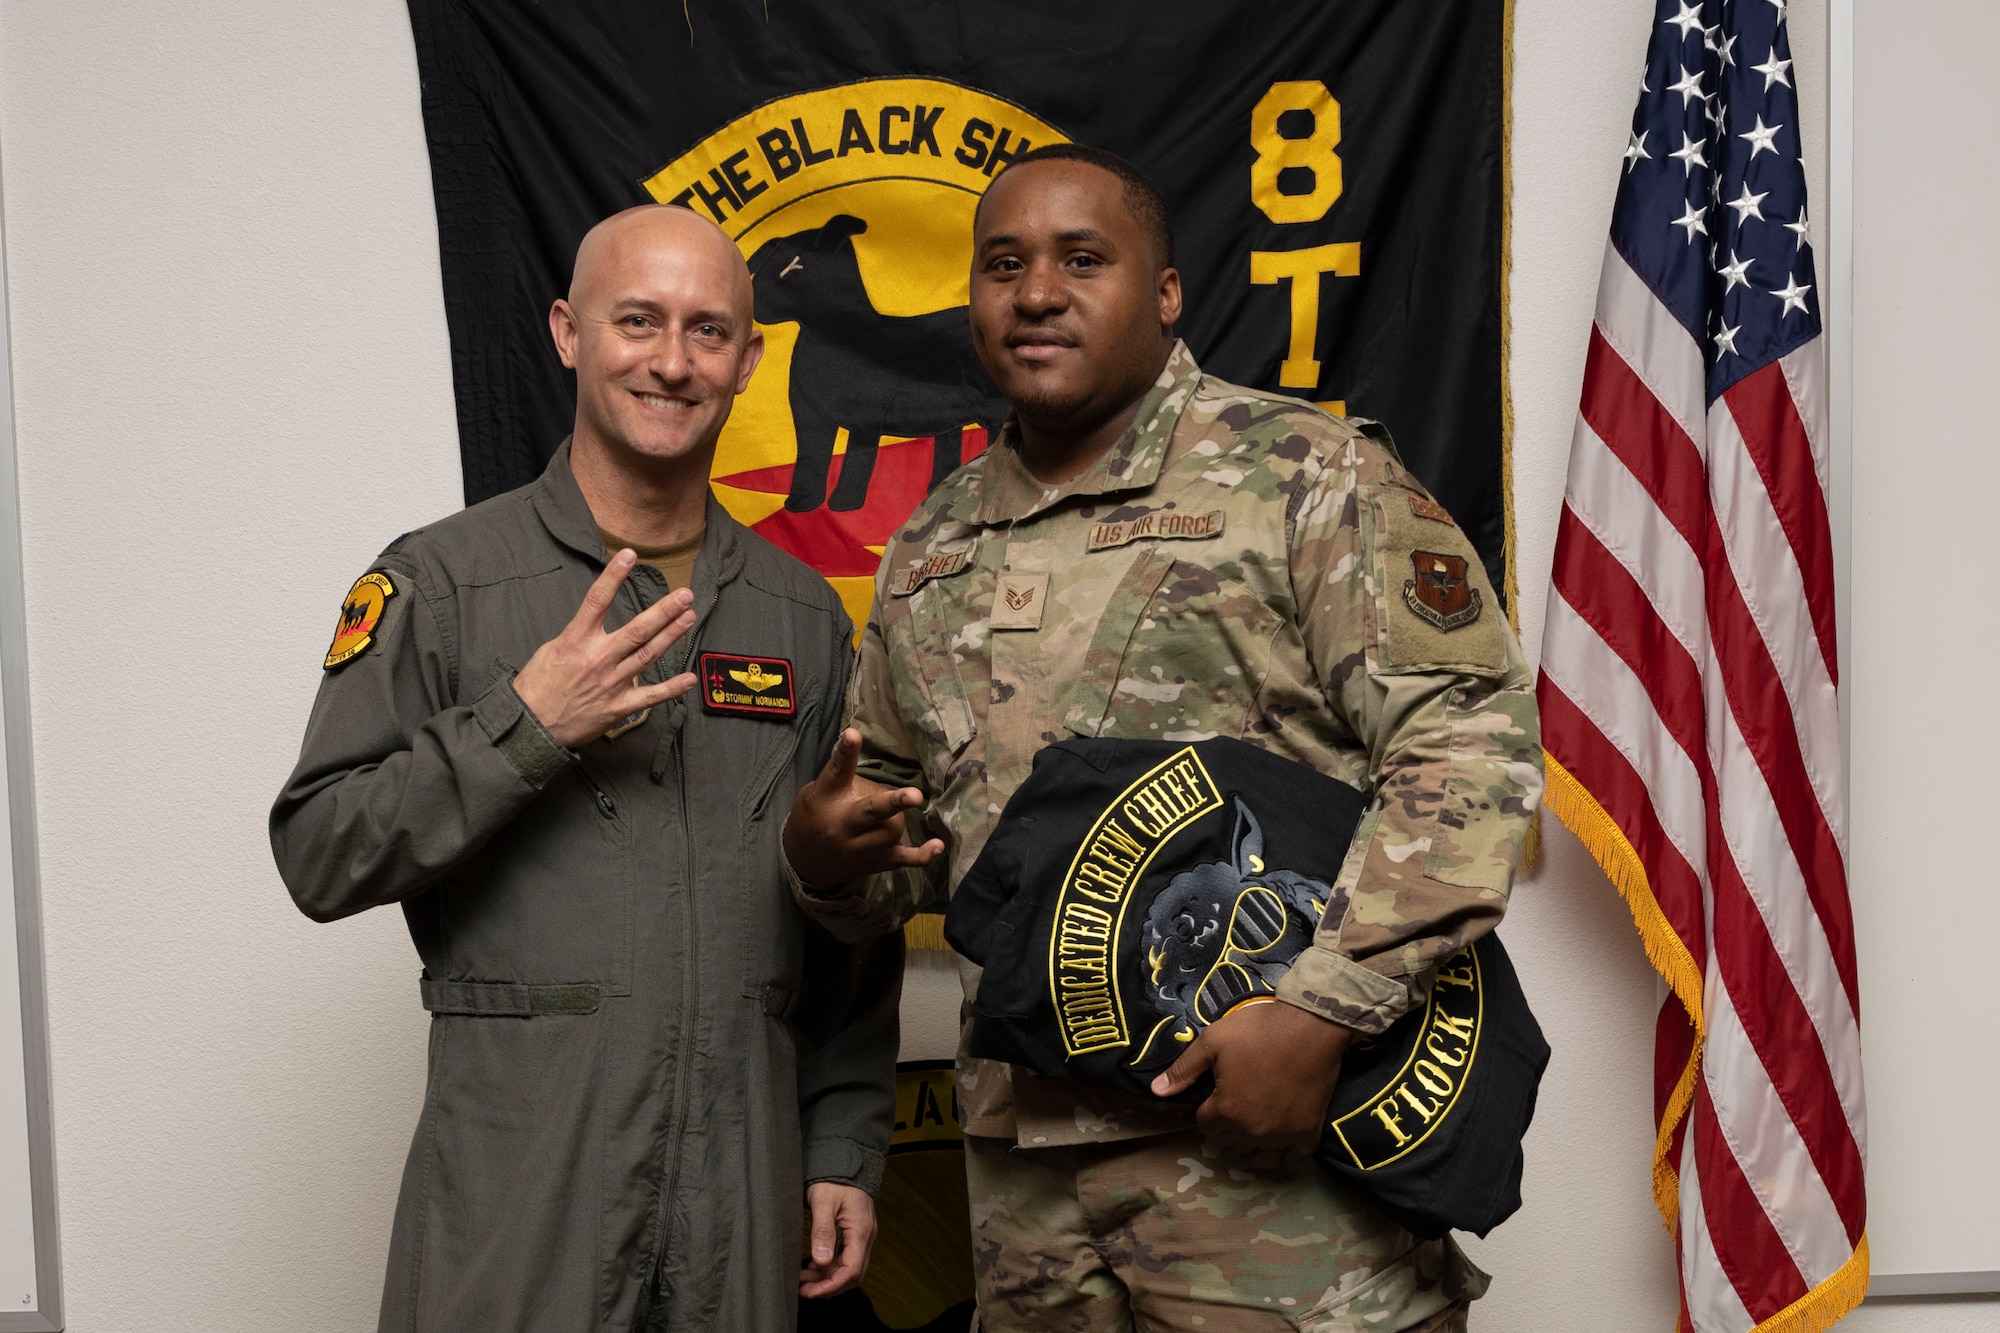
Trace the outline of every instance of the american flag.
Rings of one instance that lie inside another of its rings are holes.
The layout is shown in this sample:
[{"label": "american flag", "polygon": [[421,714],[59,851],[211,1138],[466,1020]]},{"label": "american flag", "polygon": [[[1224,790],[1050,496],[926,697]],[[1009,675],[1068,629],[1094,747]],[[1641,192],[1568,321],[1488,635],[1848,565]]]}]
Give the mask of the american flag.
[{"label": "american flag", "polygon": [[1845,877],[1846,781],[1838,703],[1833,561],[1828,519],[1826,365],[1807,213],[1798,103],[1783,0],[1666,0],[1658,6],[1605,255],[1556,550],[1538,686],[1548,758],[1550,808],[1581,838],[1625,896],[1668,991],[1656,1023],[1654,1196],[1677,1242],[1683,1329],[1699,1333],[1806,1333],[1831,1326],[1865,1295],[1868,1269],[1863,1168],[1866,1146],[1854,939]]}]

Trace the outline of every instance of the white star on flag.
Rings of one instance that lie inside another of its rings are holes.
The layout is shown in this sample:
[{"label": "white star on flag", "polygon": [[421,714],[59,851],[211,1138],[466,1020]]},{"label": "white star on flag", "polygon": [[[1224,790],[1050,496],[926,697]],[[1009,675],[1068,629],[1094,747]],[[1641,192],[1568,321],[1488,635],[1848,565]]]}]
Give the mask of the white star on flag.
[{"label": "white star on flag", "polygon": [[1767,197],[1769,191],[1752,195],[1745,181],[1737,199],[1728,202],[1727,206],[1737,211],[1737,223],[1739,227],[1751,217],[1764,220],[1759,204]]},{"label": "white star on flag", "polygon": [[1646,132],[1635,132],[1631,136],[1624,156],[1628,172],[1635,167],[1640,160],[1651,160],[1650,154],[1645,149]]},{"label": "white star on flag", "polygon": [[1732,249],[1730,264],[1717,266],[1716,273],[1726,279],[1725,296],[1738,285],[1750,286],[1746,273],[1755,260],[1747,259],[1740,259]]},{"label": "white star on flag", "polygon": [[1752,70],[1765,75],[1764,91],[1768,92],[1774,83],[1781,83],[1788,87],[1792,86],[1788,71],[1793,62],[1789,59],[1778,59],[1774,47],[1764,64],[1750,66]]},{"label": "white star on flag", "polygon": [[1781,319],[1795,308],[1803,313],[1808,311],[1804,297],[1811,289],[1811,284],[1800,284],[1795,277],[1789,277],[1787,287],[1770,293],[1782,299],[1784,304],[1780,314]]},{"label": "white star on flag", "polygon": [[1686,227],[1687,231],[1687,240],[1691,243],[1696,232],[1700,232],[1704,235],[1708,235],[1705,219],[1702,213],[1697,210],[1693,202],[1689,201],[1686,205],[1684,214],[1681,218],[1673,220],[1670,225]]},{"label": "white star on flag", "polygon": [[1797,222],[1782,224],[1785,229],[1794,233],[1796,238],[1795,253],[1805,248],[1808,243],[1808,225],[1806,209],[1802,203]]},{"label": "white star on flag", "polygon": [[1766,127],[1760,113],[1756,118],[1756,124],[1752,131],[1745,132],[1737,136],[1752,144],[1751,157],[1753,161],[1760,152],[1770,151],[1775,154],[1777,150],[1773,142],[1777,133],[1785,127],[1781,124]]},{"label": "white star on flag", "polygon": [[1670,154],[1671,158],[1681,161],[1690,178],[1695,165],[1706,167],[1708,163],[1703,155],[1703,149],[1707,142],[1706,138],[1696,141],[1691,139],[1684,131],[1682,148]]},{"label": "white star on flag", "polygon": [[1722,323],[1720,330],[1712,338],[1718,359],[1723,353],[1736,354],[1734,341],[1741,329],[1741,325],[1731,326]]},{"label": "white star on flag", "polygon": [[1682,77],[1679,82],[1669,85],[1667,91],[1678,93],[1683,97],[1683,110],[1694,98],[1699,98],[1706,103],[1707,96],[1701,89],[1702,74],[1698,71],[1689,71],[1684,64],[1682,70]]},{"label": "white star on flag", "polygon": [[1688,5],[1685,0],[1679,0],[1681,7],[1679,13],[1663,22],[1662,26],[1679,26],[1683,40],[1693,31],[1702,29],[1699,4]]}]

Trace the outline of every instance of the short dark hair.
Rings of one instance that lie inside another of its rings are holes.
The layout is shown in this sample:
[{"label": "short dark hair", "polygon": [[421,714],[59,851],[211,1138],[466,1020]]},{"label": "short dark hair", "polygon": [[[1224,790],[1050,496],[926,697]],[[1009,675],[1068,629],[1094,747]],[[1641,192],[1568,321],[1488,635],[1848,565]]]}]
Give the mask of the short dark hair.
[{"label": "short dark hair", "polygon": [[1036,147],[1012,160],[994,177],[995,181],[1016,168],[1038,162],[1055,161],[1081,162],[1111,173],[1120,180],[1125,205],[1152,241],[1163,268],[1174,265],[1174,240],[1169,208],[1163,195],[1151,179],[1129,161],[1109,151],[1082,144],[1065,142]]}]

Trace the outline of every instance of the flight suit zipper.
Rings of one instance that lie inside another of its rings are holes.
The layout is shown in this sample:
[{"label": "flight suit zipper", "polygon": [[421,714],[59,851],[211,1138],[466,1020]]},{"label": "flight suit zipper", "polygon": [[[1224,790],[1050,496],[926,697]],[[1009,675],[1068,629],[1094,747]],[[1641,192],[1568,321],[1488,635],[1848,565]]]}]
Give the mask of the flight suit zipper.
[{"label": "flight suit zipper", "polygon": [[[671,744],[676,757],[678,804],[684,856],[683,932],[687,943],[687,965],[683,968],[682,1023],[680,1055],[675,1067],[673,1106],[667,1139],[669,1158],[663,1171],[661,1189],[656,1204],[656,1234],[659,1243],[654,1258],[654,1290],[662,1297],[666,1297],[664,1257],[667,1245],[670,1201],[676,1189],[692,1080],[693,1049],[698,988],[694,842],[687,797],[686,720],[673,731]],[[685,671],[695,659],[694,648],[721,593],[719,584],[697,612],[696,626],[684,642],[675,674]]]}]

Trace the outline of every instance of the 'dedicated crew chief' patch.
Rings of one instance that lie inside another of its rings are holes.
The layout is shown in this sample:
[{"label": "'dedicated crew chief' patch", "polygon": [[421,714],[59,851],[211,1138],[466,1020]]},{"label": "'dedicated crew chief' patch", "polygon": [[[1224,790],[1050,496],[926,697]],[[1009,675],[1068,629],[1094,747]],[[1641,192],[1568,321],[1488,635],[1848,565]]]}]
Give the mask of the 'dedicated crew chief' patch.
[{"label": "'dedicated crew chief' patch", "polygon": [[702,653],[699,660],[700,692],[706,712],[756,717],[790,722],[797,712],[792,663],[784,658],[713,653]]},{"label": "'dedicated crew chief' patch", "polygon": [[[945,934],[954,948],[985,969],[973,1005],[969,1054],[1025,1066],[1047,1076],[1116,1087],[1139,1096],[1209,1026],[1249,1000],[1269,996],[1326,919],[1338,923],[1347,911],[1339,875],[1367,802],[1363,792],[1237,739],[1219,738],[1195,743],[1075,738],[1044,748],[951,900]],[[1375,1038],[1360,1037],[1347,1049],[1316,1156],[1327,1169],[1368,1191],[1419,1235],[1458,1229],[1484,1234],[1520,1206],[1521,1148],[1548,1050],[1498,939],[1490,935],[1461,950],[1439,969],[1427,1003]],[[1181,1099],[1198,1103],[1212,1090],[1206,1079]]]}]

